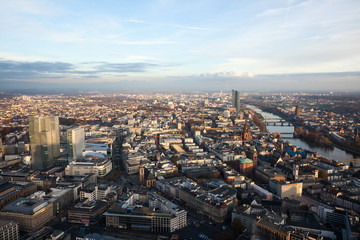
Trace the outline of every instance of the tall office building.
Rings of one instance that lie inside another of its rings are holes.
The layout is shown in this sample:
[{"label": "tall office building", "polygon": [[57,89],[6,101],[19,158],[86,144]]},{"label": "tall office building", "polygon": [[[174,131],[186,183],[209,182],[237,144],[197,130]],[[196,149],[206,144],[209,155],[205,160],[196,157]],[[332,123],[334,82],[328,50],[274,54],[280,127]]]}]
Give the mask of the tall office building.
[{"label": "tall office building", "polygon": [[68,157],[69,161],[75,160],[78,158],[83,156],[83,152],[85,149],[85,136],[84,129],[80,127],[76,127],[78,128],[72,128],[67,130],[67,143]]},{"label": "tall office building", "polygon": [[298,105],[296,105],[295,111],[295,115],[296,117],[300,117],[300,106]]},{"label": "tall office building", "polygon": [[59,121],[59,117],[29,117],[29,128],[30,142],[32,157],[31,164],[33,169],[42,169],[47,167],[53,163],[55,158],[60,155],[60,140]]},{"label": "tall office building", "polygon": [[237,112],[241,111],[240,110],[240,95],[238,91],[234,90],[232,90],[232,103],[234,107],[235,107]]}]

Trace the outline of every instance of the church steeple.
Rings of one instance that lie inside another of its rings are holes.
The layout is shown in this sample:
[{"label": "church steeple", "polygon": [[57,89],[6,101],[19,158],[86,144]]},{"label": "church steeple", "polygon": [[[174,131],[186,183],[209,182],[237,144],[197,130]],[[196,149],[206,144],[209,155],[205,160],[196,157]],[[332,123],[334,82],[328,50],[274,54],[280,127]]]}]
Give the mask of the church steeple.
[{"label": "church steeple", "polygon": [[245,123],[243,129],[243,140],[244,142],[252,139],[251,136],[249,129],[248,122],[247,124],[247,120],[246,118]]}]

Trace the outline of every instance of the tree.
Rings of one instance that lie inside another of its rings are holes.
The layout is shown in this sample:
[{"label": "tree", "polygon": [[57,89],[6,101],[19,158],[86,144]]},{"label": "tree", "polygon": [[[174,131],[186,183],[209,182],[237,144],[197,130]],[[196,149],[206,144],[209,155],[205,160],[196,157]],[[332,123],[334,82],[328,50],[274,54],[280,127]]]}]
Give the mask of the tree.
[{"label": "tree", "polygon": [[295,129],[295,133],[299,134],[300,135],[304,135],[305,133],[302,127],[298,126],[296,126]]}]

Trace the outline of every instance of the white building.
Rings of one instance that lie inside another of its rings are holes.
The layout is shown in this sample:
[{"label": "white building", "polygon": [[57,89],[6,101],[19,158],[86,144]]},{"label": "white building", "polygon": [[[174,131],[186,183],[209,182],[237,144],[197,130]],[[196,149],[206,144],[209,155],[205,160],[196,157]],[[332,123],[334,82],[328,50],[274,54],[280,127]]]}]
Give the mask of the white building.
[{"label": "white building", "polygon": [[69,163],[65,169],[65,175],[70,176],[81,176],[86,175],[93,174],[97,177],[103,177],[107,175],[107,174],[111,172],[113,167],[112,162],[109,158],[104,157],[102,154],[98,153],[88,153],[85,157],[78,159],[75,161]]},{"label": "white building", "polygon": [[172,232],[182,228],[186,226],[187,224],[187,212],[183,209],[181,208],[177,205],[169,201],[154,193],[150,192],[148,197],[149,199],[149,207],[157,208],[161,211],[170,213],[173,217],[170,220],[170,232]]},{"label": "white building", "polygon": [[84,129],[79,127],[75,128],[72,128],[67,130],[67,139],[68,153],[68,157],[70,161],[75,160],[83,156],[83,152],[85,149],[85,136]]},{"label": "white building", "polygon": [[82,200],[86,198],[90,200],[91,201],[104,200],[110,192],[111,190],[110,186],[109,186],[106,184],[101,184],[97,185],[94,183],[87,185],[86,187],[80,190],[80,200]]}]

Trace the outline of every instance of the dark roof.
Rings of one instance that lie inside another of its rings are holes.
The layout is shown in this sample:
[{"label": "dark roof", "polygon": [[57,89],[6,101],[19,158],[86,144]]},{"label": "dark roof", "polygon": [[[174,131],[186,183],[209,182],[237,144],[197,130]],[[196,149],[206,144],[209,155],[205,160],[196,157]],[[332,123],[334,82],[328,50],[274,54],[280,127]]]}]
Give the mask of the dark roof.
[{"label": "dark roof", "polygon": [[0,193],[9,189],[13,187],[13,184],[12,184],[7,181],[0,181]]}]

